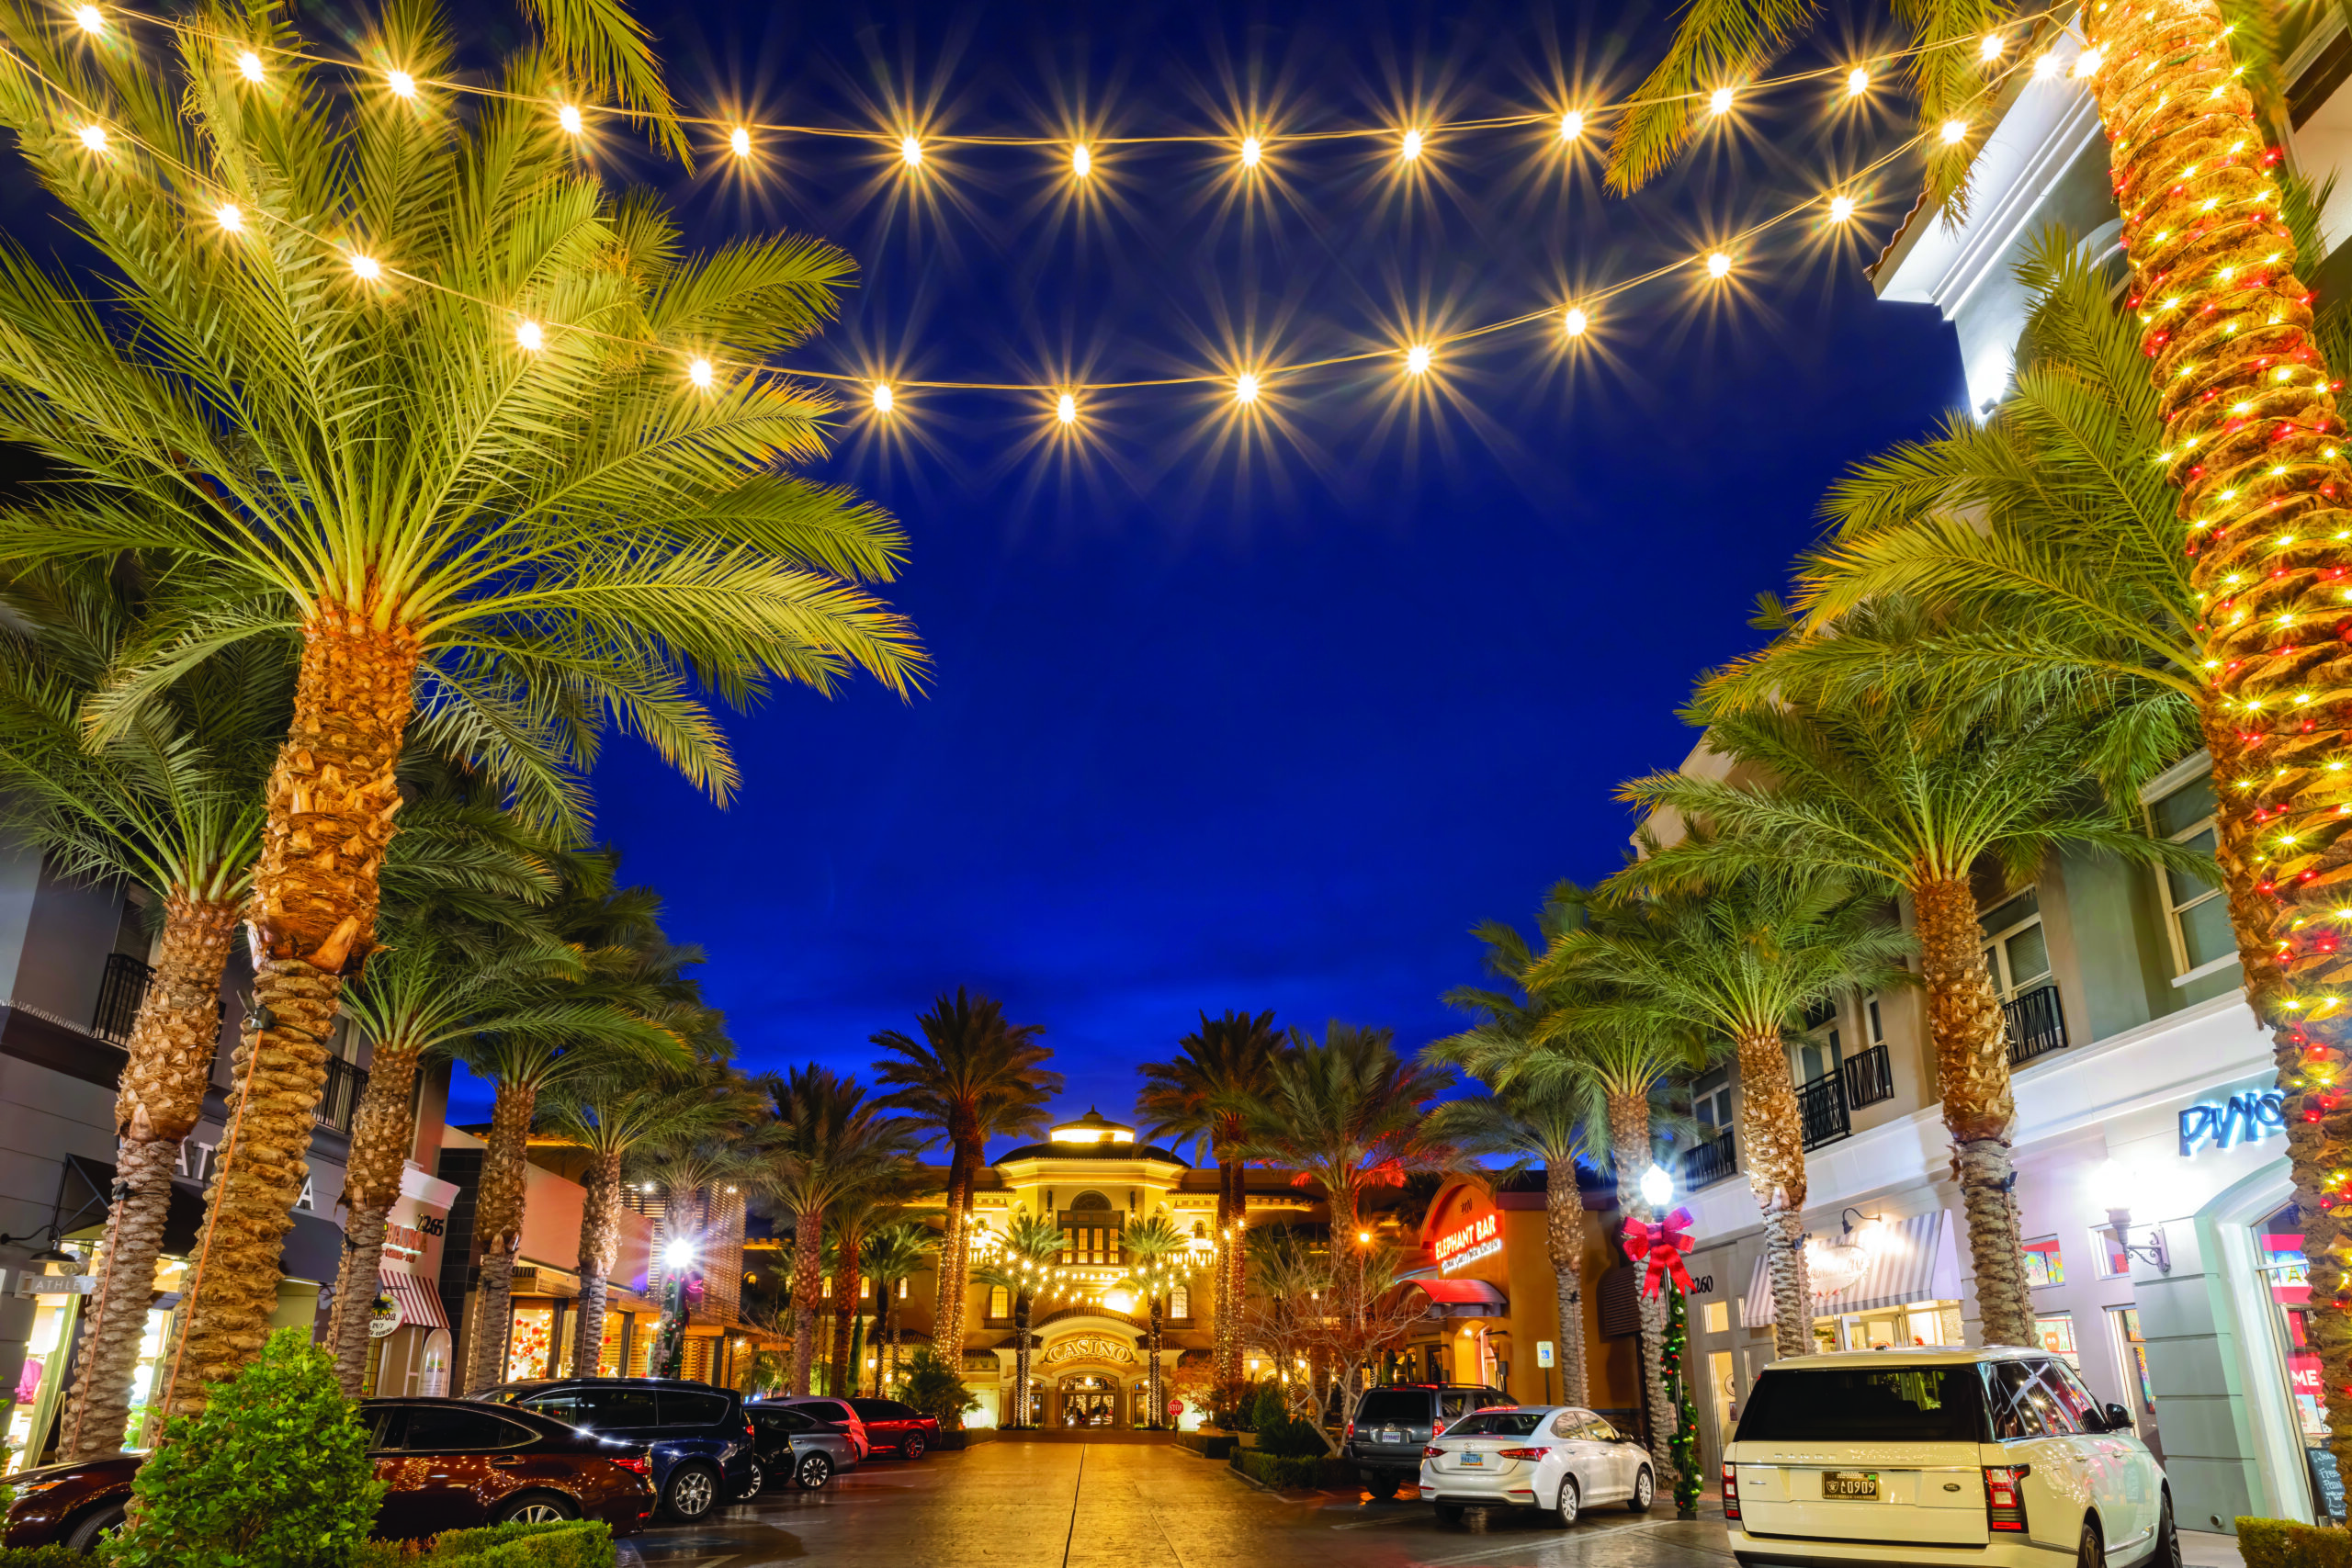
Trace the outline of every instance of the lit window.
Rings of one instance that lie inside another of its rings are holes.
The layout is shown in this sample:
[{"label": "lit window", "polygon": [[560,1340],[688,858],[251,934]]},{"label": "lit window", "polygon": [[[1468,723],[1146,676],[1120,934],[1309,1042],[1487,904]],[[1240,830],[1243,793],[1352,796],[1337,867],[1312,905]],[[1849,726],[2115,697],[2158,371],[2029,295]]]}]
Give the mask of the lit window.
[{"label": "lit window", "polygon": [[909,1282],[907,1279],[901,1278],[897,1284],[897,1296],[902,1300],[907,1298],[909,1290]]},{"label": "lit window", "polygon": [[820,1297],[829,1299],[832,1293],[832,1277],[828,1275],[820,1277]]},{"label": "lit window", "polygon": [[1179,1285],[1171,1289],[1169,1298],[1169,1312],[1170,1316],[1177,1318],[1187,1318],[1191,1316],[1189,1288]]},{"label": "lit window", "polygon": [[995,1286],[990,1288],[987,1314],[991,1318],[1005,1318],[1011,1316],[1012,1307],[1010,1292],[1006,1286]]},{"label": "lit window", "polygon": [[1980,916],[1980,927],[1986,941],[1985,956],[1995,984],[2004,1002],[2051,983],[2051,973],[2047,942],[2038,901],[2038,888],[2029,887]]},{"label": "lit window", "polygon": [[[2225,966],[2236,958],[2236,947],[2225,897],[2218,886],[2168,868],[2160,873],[2163,905],[2176,976],[2204,974]],[[2192,779],[2147,803],[2152,834],[2212,855],[2217,839],[2211,774],[2201,760]]]}]

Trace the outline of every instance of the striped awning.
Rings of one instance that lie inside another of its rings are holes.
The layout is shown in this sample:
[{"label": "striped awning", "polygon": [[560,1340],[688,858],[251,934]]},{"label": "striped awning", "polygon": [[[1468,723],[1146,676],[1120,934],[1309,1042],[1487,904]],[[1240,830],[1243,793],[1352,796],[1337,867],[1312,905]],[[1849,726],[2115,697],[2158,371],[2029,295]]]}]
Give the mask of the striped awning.
[{"label": "striped awning", "polygon": [[437,1290],[431,1281],[407,1273],[385,1271],[379,1278],[384,1292],[394,1302],[398,1326],[436,1328],[447,1331],[449,1327]]},{"label": "striped awning", "polygon": [[[1814,1294],[1811,1306],[1815,1317],[1906,1305],[1917,1302],[1957,1300],[1962,1287],[1954,1232],[1947,1212],[1939,1210],[1884,1224],[1867,1266],[1850,1283],[1835,1292]],[[1740,1312],[1744,1326],[1758,1327],[1773,1323],[1774,1310],[1767,1259],[1759,1255]]]}]

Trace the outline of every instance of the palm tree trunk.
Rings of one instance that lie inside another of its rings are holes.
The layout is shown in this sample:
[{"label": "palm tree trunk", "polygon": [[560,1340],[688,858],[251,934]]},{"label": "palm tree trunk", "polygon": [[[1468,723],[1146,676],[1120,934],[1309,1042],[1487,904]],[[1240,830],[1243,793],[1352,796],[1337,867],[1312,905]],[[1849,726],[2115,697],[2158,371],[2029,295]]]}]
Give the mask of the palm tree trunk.
[{"label": "palm tree trunk", "polygon": [[796,1218],[796,1242],[791,1288],[794,1325],[791,1391],[797,1397],[809,1395],[819,1322],[818,1307],[822,1278],[821,1258],[822,1211],[800,1213]]},{"label": "palm tree trunk", "polygon": [[938,1252],[938,1287],[934,1315],[934,1351],[960,1362],[964,1333],[966,1299],[968,1289],[968,1261],[965,1249],[967,1221],[965,1203],[975,1177],[971,1155],[963,1139],[954,1139],[946,1198],[946,1212],[942,1241]]},{"label": "palm tree trunk", "polygon": [[96,1292],[77,1354],[77,1373],[61,1438],[61,1458],[83,1461],[117,1451],[125,1439],[132,1378],[151,1299],[178,1145],[198,1119],[220,1034],[220,991],[240,904],[210,902],[175,894],[167,900],[158,962],[132,1026],[117,1108],[119,1144],[116,1179]]},{"label": "palm tree trunk", "polygon": [[1766,1256],[1775,1307],[1774,1330],[1776,1355],[1785,1358],[1812,1352],[1811,1296],[1804,1253],[1803,1212],[1808,1189],[1801,1114],[1785,1051],[1777,1033],[1740,1039],[1736,1045],[1740,1077],[1740,1134],[1749,1180],[1763,1218]]},{"label": "palm tree trunk", "polygon": [[1012,1424],[1017,1427],[1028,1427],[1034,1416],[1030,1393],[1030,1368],[1031,1362],[1030,1325],[1032,1314],[1032,1294],[1024,1288],[1016,1290],[1015,1317],[1016,1341],[1014,1410],[1017,1417]]},{"label": "palm tree trunk", "polygon": [[364,1381],[370,1325],[380,1285],[381,1255],[390,1210],[400,1198],[402,1178],[414,1140],[413,1097],[421,1052],[410,1047],[379,1043],[372,1055],[368,1083],[354,1119],[344,1201],[347,1208],[343,1257],[334,1289],[326,1344],[334,1359],[337,1377],[347,1398],[358,1398]]},{"label": "palm tree trunk", "polygon": [[[1653,1154],[1649,1101],[1645,1087],[1639,1091],[1610,1093],[1607,1098],[1611,1157],[1620,1211],[1626,1218],[1649,1222],[1656,1217],[1639,1185]],[[1668,1444],[1676,1421],[1662,1365],[1667,1321],[1667,1304],[1663,1293],[1637,1296],[1645,1435],[1660,1484],[1669,1484],[1675,1474]],[[1616,1256],[1624,1257],[1621,1245]]]},{"label": "palm tree trunk", "polygon": [[597,1376],[600,1368],[611,1271],[617,1262],[621,1202],[623,1150],[600,1150],[585,1172],[579,1260],[580,1292],[577,1303],[572,1365],[574,1376]]},{"label": "palm tree trunk", "polygon": [[1230,1320],[1226,1341],[1226,1380],[1237,1382],[1243,1375],[1245,1355],[1244,1328],[1248,1290],[1247,1263],[1249,1243],[1246,1163],[1237,1158],[1231,1162],[1227,1174],[1230,1183],[1230,1239],[1219,1253],[1224,1272],[1225,1304]]},{"label": "palm tree trunk", "polygon": [[492,1123],[485,1147],[476,1211],[476,1232],[481,1256],[469,1357],[468,1394],[478,1393],[505,1382],[511,1332],[513,1274],[521,1242],[528,1175],[527,1139],[536,1101],[536,1085],[501,1080],[495,1089]]},{"label": "palm tree trunk", "polygon": [[1581,1292],[1582,1219],[1584,1209],[1572,1159],[1547,1159],[1545,1201],[1547,1255],[1554,1272],[1563,1404],[1583,1407],[1589,1403]]},{"label": "palm tree trunk", "polygon": [[2015,1122],[2006,1019],[1984,953],[1973,893],[1966,879],[1922,879],[1913,890],[1926,993],[1944,1122],[1953,1143],[1953,1171],[1961,1190],[1984,1338],[1989,1345],[2033,1345],[2033,1306],[2025,1272],[2009,1140]]},{"label": "palm tree trunk", "polygon": [[[2245,977],[2257,1017],[2273,1031],[2282,1088],[2304,1102],[2288,1114],[2289,1153],[2312,1275],[2308,1326],[2327,1387],[2352,1388],[2352,1312],[2345,1294],[2352,1213],[2336,1176],[2352,1152],[2352,1100],[2338,1091],[2352,1059],[2352,1013],[2290,1005],[2341,995],[2352,970],[2336,909],[2344,901],[2342,784],[2334,764],[2346,751],[2346,722],[2333,671],[2341,608],[2334,544],[2352,483],[2330,385],[2337,374],[2312,336],[2312,291],[2294,275],[2292,231],[2279,219],[2267,131],[2237,78],[2218,0],[2187,0],[2173,6],[2086,9],[2085,30],[2106,63],[2089,77],[2111,145],[2113,175],[2152,378],[2166,428],[2170,477],[2180,486],[2191,582],[2206,613],[2204,728],[2237,737],[2215,751],[2215,795],[2244,812],[2226,856],[2259,869],[2256,890],[2273,912],[2239,928],[2241,946],[2277,935],[2287,993],[2270,992],[2252,969]],[[2352,1420],[2335,1420],[2331,1443],[2340,1464],[2352,1464]]]},{"label": "palm tree trunk", "polygon": [[861,1226],[854,1217],[844,1222],[838,1238],[833,1310],[832,1359],[835,1369],[831,1392],[841,1395],[854,1391],[858,1381],[854,1354],[852,1321],[860,1305],[858,1254],[862,1244]]},{"label": "palm tree trunk", "polygon": [[1147,1381],[1148,1395],[1150,1404],[1148,1426],[1156,1430],[1161,1426],[1166,1402],[1162,1394],[1160,1357],[1163,1322],[1161,1295],[1153,1293],[1149,1307],[1149,1340],[1150,1370]]},{"label": "palm tree trunk", "polygon": [[1234,1348],[1238,1342],[1238,1305],[1230,1298],[1229,1254],[1233,1246],[1231,1200],[1233,1163],[1227,1148],[1220,1145],[1213,1150],[1217,1163],[1218,1185],[1215,1219],[1211,1287],[1212,1329],[1212,1386],[1220,1388],[1236,1378]]},{"label": "palm tree trunk", "polygon": [[266,784],[265,839],[249,908],[254,961],[253,1007],[235,1058],[228,1131],[212,1172],[205,1228],[190,1268],[186,1325],[166,1388],[165,1409],[190,1416],[204,1407],[209,1386],[232,1375],[260,1353],[276,1309],[281,1245],[309,1171],[306,1162],[344,972],[372,945],[381,864],[401,802],[394,772],[413,703],[413,684],[420,649],[406,628],[381,629],[329,604],[314,607],[306,627],[291,724]]}]

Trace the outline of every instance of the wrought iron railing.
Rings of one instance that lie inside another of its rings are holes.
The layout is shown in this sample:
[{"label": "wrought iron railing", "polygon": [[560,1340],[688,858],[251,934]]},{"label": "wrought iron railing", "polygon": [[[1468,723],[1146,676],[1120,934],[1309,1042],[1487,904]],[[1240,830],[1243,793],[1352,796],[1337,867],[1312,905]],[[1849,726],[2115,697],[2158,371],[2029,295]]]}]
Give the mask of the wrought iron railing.
[{"label": "wrought iron railing", "polygon": [[1797,1086],[1804,1148],[1808,1150],[1850,1135],[1850,1120],[1842,1075],[1834,1069]]},{"label": "wrought iron railing", "polygon": [[368,1079],[368,1073],[341,1057],[329,1057],[326,1062],[327,1076],[315,1113],[318,1123],[340,1132],[348,1132]]},{"label": "wrought iron railing", "polygon": [[2057,986],[2052,982],[2019,995],[2003,1006],[2009,1039],[2009,1055],[2012,1065],[2019,1065],[2066,1047],[2070,1044]]},{"label": "wrought iron railing", "polygon": [[1882,1043],[1845,1061],[1840,1069],[1844,1078],[1847,1104],[1850,1111],[1891,1099],[1894,1093],[1888,1051]]},{"label": "wrought iron railing", "polygon": [[1698,1145],[1683,1154],[1681,1160],[1682,1183],[1686,1190],[1693,1190],[1719,1182],[1737,1173],[1734,1134],[1727,1130],[1710,1141]]},{"label": "wrought iron railing", "polygon": [[107,956],[91,1032],[118,1043],[127,1044],[141,1005],[153,979],[153,968],[129,953],[112,953]]}]

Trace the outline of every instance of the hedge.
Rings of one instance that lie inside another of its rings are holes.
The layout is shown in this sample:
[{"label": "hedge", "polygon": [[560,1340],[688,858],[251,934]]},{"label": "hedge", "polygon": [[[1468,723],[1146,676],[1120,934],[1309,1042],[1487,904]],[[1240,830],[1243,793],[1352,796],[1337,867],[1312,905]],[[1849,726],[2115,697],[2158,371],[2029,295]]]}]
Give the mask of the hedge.
[{"label": "hedge", "polygon": [[18,1548],[0,1548],[0,1568],[91,1568],[92,1558],[62,1546],[41,1546]]},{"label": "hedge", "polygon": [[1359,1483],[1353,1463],[1329,1456],[1287,1458],[1237,1448],[1230,1456],[1230,1466],[1264,1485],[1276,1488],[1335,1488],[1352,1489]]},{"label": "hedge", "polygon": [[2290,1520],[2239,1516],[2235,1520],[2240,1552],[2247,1568],[2352,1568],[2352,1532],[2343,1529],[2315,1527]]},{"label": "hedge", "polygon": [[[484,1528],[447,1531],[427,1543],[409,1541],[370,1541],[352,1560],[351,1568],[413,1568],[416,1565],[460,1562],[481,1568],[611,1568],[617,1559],[608,1525],[599,1521],[563,1521],[540,1523],[512,1523]],[[70,1568],[87,1568],[77,1559]],[[0,1562],[0,1568],[14,1568],[13,1564]]]}]

